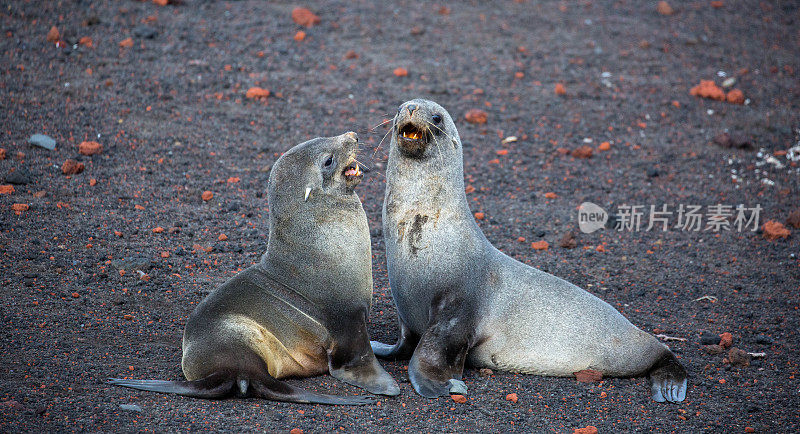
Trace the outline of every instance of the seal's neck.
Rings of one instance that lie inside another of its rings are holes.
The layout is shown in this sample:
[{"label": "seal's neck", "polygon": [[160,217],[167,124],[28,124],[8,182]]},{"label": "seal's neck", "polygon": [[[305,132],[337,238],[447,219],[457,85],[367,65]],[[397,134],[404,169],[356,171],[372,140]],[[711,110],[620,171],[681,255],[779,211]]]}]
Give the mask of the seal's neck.
[{"label": "seal's neck", "polygon": [[406,156],[400,151],[393,140],[387,165],[387,179],[392,184],[387,186],[387,199],[391,190],[401,190],[394,193],[403,195],[403,202],[413,202],[424,207],[444,207],[460,216],[465,217],[472,215],[466,198],[463,171],[463,159],[460,147],[440,144],[441,148],[430,149],[424,158],[419,159]]},{"label": "seal's neck", "polygon": [[[351,298],[362,298],[368,306],[372,291],[371,260],[371,249],[368,224],[360,202],[356,202],[354,207],[320,207],[314,210],[295,211],[284,218],[270,216],[270,234],[267,251],[262,257],[259,266],[280,282],[295,289],[311,300],[325,304],[325,300],[335,299],[339,295]],[[338,287],[343,291],[331,291]]]}]

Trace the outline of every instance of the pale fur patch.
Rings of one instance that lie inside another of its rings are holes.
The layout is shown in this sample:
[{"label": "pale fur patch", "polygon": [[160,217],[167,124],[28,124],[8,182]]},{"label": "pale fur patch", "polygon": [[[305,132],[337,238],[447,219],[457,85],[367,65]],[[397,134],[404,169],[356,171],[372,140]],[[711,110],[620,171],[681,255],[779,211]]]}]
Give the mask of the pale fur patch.
[{"label": "pale fur patch", "polygon": [[228,315],[222,320],[221,327],[229,334],[232,339],[238,339],[259,355],[267,364],[269,374],[273,377],[278,379],[292,376],[305,377],[327,372],[327,357],[324,347],[309,333],[299,329],[299,334],[304,336],[295,345],[285,346],[274,334],[252,319],[242,315]]}]

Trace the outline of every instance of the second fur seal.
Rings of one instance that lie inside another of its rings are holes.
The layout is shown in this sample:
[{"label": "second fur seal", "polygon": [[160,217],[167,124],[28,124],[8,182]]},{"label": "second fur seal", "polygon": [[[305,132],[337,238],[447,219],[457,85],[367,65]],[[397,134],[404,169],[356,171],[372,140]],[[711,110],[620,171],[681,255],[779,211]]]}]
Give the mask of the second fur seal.
[{"label": "second fur seal", "polygon": [[401,336],[394,346],[372,341],[372,347],[378,357],[395,359],[410,358],[408,370],[410,381],[417,392],[427,397],[466,393],[466,386],[461,380],[464,365],[540,375],[567,376],[588,369],[600,371],[606,376],[630,376],[649,375],[652,383],[651,396],[657,402],[679,402],[684,400],[687,386],[687,372],[668,347],[649,334],[637,328],[610,305],[571,283],[510,258],[491,245],[478,226],[469,208],[464,189],[462,147],[458,132],[448,112],[433,101],[415,99],[401,105],[394,119],[386,176],[387,183],[383,211],[383,228],[390,285],[399,316]]},{"label": "second fur seal", "polygon": [[203,300],[189,317],[184,333],[182,367],[187,381],[137,380],[113,379],[112,384],[144,390],[204,398],[221,398],[227,396],[256,397],[281,401],[330,404],[366,404],[374,401],[368,397],[341,397],[308,392],[279,380],[286,377],[307,377],[327,372],[345,382],[378,394],[399,395],[399,386],[378,363],[370,347],[366,324],[372,296],[371,247],[366,215],[354,189],[363,176],[356,161],[357,135],[351,132],[335,137],[314,139],[293,147],[280,157],[270,172],[268,194],[270,228],[267,251],[259,263],[237,274]]}]

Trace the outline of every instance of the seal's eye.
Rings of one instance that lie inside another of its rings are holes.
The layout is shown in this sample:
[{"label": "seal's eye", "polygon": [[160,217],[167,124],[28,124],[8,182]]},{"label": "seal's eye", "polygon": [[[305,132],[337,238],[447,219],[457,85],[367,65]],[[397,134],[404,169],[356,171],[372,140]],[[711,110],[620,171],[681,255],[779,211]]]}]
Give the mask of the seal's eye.
[{"label": "seal's eye", "polygon": [[329,166],[333,163],[333,157],[331,156],[330,155],[326,161],[325,160],[324,166],[328,167]]},{"label": "seal's eye", "polygon": [[442,119],[441,115],[437,114],[434,114],[432,117],[433,122],[436,124],[437,124],[441,123]]}]

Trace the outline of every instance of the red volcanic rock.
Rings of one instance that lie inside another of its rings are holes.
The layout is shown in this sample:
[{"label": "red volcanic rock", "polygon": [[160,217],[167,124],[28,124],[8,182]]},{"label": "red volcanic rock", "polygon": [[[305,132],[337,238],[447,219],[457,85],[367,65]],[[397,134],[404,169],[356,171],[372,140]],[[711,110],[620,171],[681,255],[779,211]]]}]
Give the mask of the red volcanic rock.
[{"label": "red volcanic rock", "polygon": [[320,18],[315,14],[308,9],[304,7],[295,7],[292,12],[292,20],[296,23],[307,28],[320,23]]},{"label": "red volcanic rock", "polygon": [[662,0],[657,3],[657,12],[662,15],[668,16],[674,14],[674,9],[667,2]]},{"label": "red volcanic rock", "polygon": [[577,241],[575,240],[573,232],[569,231],[562,236],[559,242],[559,246],[563,248],[570,249],[577,247]]},{"label": "red volcanic rock", "polygon": [[712,99],[722,101],[726,100],[726,95],[723,89],[716,85],[713,80],[701,80],[700,84],[694,87],[690,91],[690,95],[697,96],[704,98]]},{"label": "red volcanic rock", "polygon": [[733,347],[729,350],[727,358],[729,363],[733,366],[744,368],[750,365],[751,356],[746,352],[742,350],[735,347]]},{"label": "red volcanic rock", "polygon": [[270,94],[269,90],[258,87],[251,87],[246,93],[246,98],[252,99],[256,99],[267,98]]},{"label": "red volcanic rock", "polygon": [[745,99],[742,91],[738,89],[734,89],[730,91],[727,94],[726,98],[729,103],[738,104],[744,104]]},{"label": "red volcanic rock", "polygon": [[542,241],[533,242],[531,243],[531,247],[535,250],[548,250],[549,248],[549,243],[546,241],[542,240]]},{"label": "red volcanic rock", "polygon": [[80,154],[89,156],[101,153],[104,147],[99,143],[94,141],[84,141],[79,144],[79,152]]},{"label": "red volcanic rock", "polygon": [[465,119],[469,122],[475,124],[484,124],[488,121],[488,116],[486,112],[482,110],[478,109],[470,109],[465,115]]},{"label": "red volcanic rock", "polygon": [[785,227],[782,223],[775,221],[771,220],[766,222],[765,222],[762,228],[764,237],[768,240],[775,240],[779,238],[787,238],[791,234],[790,230]]},{"label": "red volcanic rock", "polygon": [[589,158],[593,156],[593,150],[591,147],[587,146],[581,146],[581,147],[574,149],[574,150],[570,152],[573,157],[585,159]]},{"label": "red volcanic rock", "polygon": [[393,74],[398,77],[404,77],[408,75],[408,72],[406,68],[399,67],[393,70]]},{"label": "red volcanic rock", "polygon": [[66,175],[72,175],[81,173],[85,167],[83,163],[80,163],[75,160],[71,159],[67,159],[62,165],[62,172]]},{"label": "red volcanic rock", "polygon": [[575,376],[577,381],[584,383],[598,382],[602,380],[603,376],[601,372],[595,370],[587,369],[588,370],[583,370],[573,373]]},{"label": "red volcanic rock", "polygon": [[462,404],[467,402],[467,400],[465,396],[461,395],[451,395],[451,399],[457,403],[458,403]]},{"label": "red volcanic rock", "polygon": [[728,348],[731,347],[733,341],[732,334],[728,332],[723,332],[725,333],[720,334],[720,341],[719,345],[724,348]]},{"label": "red volcanic rock", "polygon": [[21,213],[28,210],[29,209],[29,205],[28,204],[20,203],[16,203],[11,206],[11,208],[17,216],[23,214]]},{"label": "red volcanic rock", "polygon": [[561,96],[566,95],[566,91],[565,86],[561,83],[557,83],[554,90],[555,94]]},{"label": "red volcanic rock", "polygon": [[787,219],[787,224],[795,228],[796,228],[800,229],[800,209],[795,209],[797,210],[792,211]]},{"label": "red volcanic rock", "polygon": [[591,425],[584,428],[578,428],[574,429],[573,434],[598,434],[598,430],[595,426],[591,426]]},{"label": "red volcanic rock", "polygon": [[56,26],[52,26],[47,34],[46,39],[49,42],[57,42],[60,38],[60,33]]},{"label": "red volcanic rock", "polygon": [[518,395],[515,393],[511,393],[506,396],[506,400],[509,401],[513,403],[517,403],[518,401]]}]

